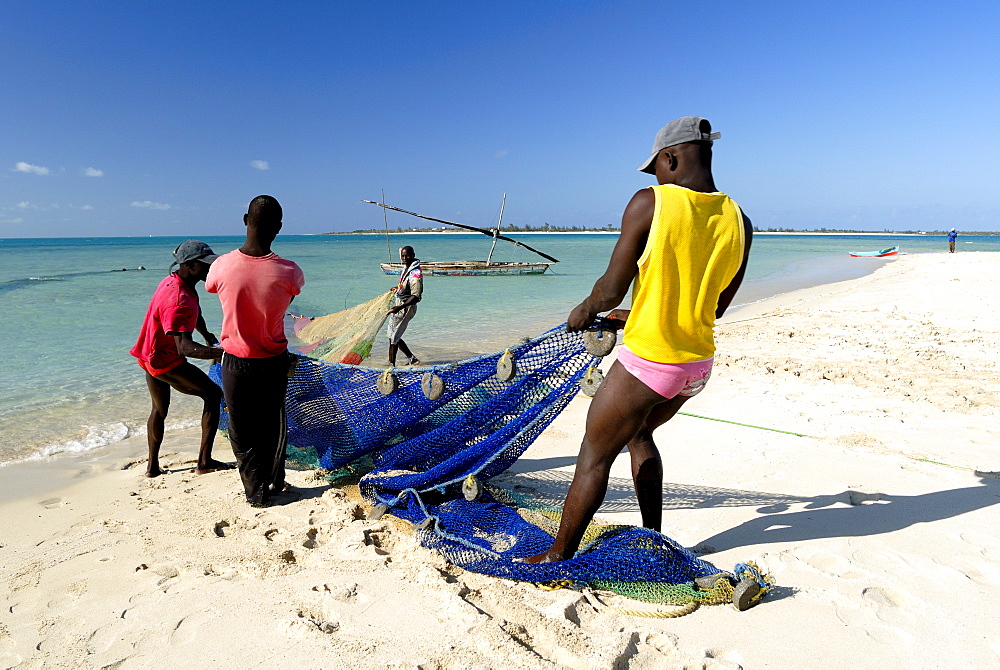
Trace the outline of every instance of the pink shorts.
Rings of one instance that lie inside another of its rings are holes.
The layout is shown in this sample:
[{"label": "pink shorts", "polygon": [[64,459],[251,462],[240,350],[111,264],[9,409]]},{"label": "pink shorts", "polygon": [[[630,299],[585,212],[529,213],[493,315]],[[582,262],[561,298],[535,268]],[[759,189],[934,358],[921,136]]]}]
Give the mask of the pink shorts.
[{"label": "pink shorts", "polygon": [[666,398],[672,398],[679,395],[690,397],[702,392],[710,377],[714,358],[687,363],[675,364],[666,364],[649,361],[638,356],[623,345],[619,347],[618,360],[627,371],[656,393]]}]

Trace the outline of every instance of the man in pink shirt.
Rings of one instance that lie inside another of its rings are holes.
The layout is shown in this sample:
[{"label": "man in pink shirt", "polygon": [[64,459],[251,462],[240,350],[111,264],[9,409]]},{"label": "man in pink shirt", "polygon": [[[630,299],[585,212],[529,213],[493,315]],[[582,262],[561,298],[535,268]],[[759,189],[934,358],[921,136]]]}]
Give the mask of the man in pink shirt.
[{"label": "man in pink shirt", "polygon": [[253,507],[269,507],[272,493],[280,493],[284,488],[286,432],[285,399],[290,361],[284,329],[284,317],[290,303],[304,285],[304,274],[296,264],[273,253],[270,246],[282,226],[282,208],[274,197],[261,195],[251,201],[244,220],[247,230],[245,244],[239,249],[219,257],[213,264],[206,280],[206,290],[218,294],[223,312],[221,347],[226,351],[222,361],[223,390],[229,414],[228,434],[248,500]]},{"label": "man in pink shirt", "polygon": [[[217,257],[208,245],[198,240],[187,240],[174,249],[174,262],[179,268],[162,280],[153,295],[136,344],[130,352],[144,370],[152,402],[152,408],[147,424],[148,456],[147,478],[163,474],[157,459],[164,434],[164,423],[169,409],[171,388],[185,394],[198,396],[203,399],[202,436],[198,460],[195,472],[201,474],[231,468],[229,464],[212,459],[211,454],[220,416],[221,390],[202,370],[187,362],[185,356],[203,359],[219,359],[223,354],[214,335],[208,331],[201,313],[196,284],[205,279],[210,266]],[[191,337],[196,329],[205,339],[207,346],[198,345]]]}]

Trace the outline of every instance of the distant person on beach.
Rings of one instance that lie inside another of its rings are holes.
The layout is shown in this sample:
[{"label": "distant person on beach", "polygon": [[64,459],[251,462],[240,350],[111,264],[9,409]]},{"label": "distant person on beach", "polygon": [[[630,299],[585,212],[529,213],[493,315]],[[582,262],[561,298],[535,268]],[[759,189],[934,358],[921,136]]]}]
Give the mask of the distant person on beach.
[{"label": "distant person on beach", "polygon": [[285,398],[292,357],[288,352],[284,328],[284,317],[289,305],[304,285],[304,275],[298,265],[273,253],[270,246],[282,227],[283,210],[275,198],[262,194],[252,200],[244,217],[246,240],[241,248],[219,257],[213,265],[206,281],[206,290],[218,294],[223,312],[221,347],[226,351],[222,361],[223,390],[229,414],[228,435],[239,469],[248,502],[254,507],[268,507],[272,496],[284,490],[286,433]]},{"label": "distant person on beach", "polygon": [[[148,462],[146,477],[155,477],[162,474],[158,459],[170,402],[170,388],[186,394],[200,397],[204,401],[201,442],[195,473],[202,474],[230,468],[229,464],[212,459],[212,449],[220,418],[221,389],[200,369],[187,362],[186,356],[202,359],[219,359],[223,353],[214,334],[208,331],[201,312],[196,284],[206,278],[210,266],[217,257],[208,245],[198,240],[187,240],[173,251],[174,263],[179,268],[162,280],[153,294],[137,342],[130,352],[145,371],[145,376],[152,402],[152,409],[147,422]],[[191,338],[195,331],[201,334],[208,346],[199,345]]]},{"label": "distant person on beach", "polygon": [[958,234],[955,228],[951,228],[948,234],[949,252],[954,254],[955,250],[956,241]]},{"label": "distant person on beach", "polygon": [[416,259],[414,249],[408,245],[399,249],[400,260],[403,266],[398,283],[395,289],[394,306],[388,310],[388,320],[387,333],[389,341],[388,360],[391,367],[395,367],[397,350],[407,357],[409,365],[419,365],[420,361],[414,356],[402,337],[409,323],[417,312],[417,303],[421,300],[423,287],[422,274],[419,259]]},{"label": "distant person on beach", "polygon": [[624,322],[623,342],[617,358],[591,403],[575,474],[566,499],[557,536],[549,550],[525,560],[532,562],[549,562],[573,558],[586,529],[606,495],[612,463],[624,447],[628,445],[636,494],[644,527],[660,531],[662,511],[662,465],[652,432],[675,415],[685,402],[704,388],[711,372],[715,348],[713,333],[715,321],[725,313],[744,277],[752,236],[752,224],[733,200],[716,189],[711,166],[713,141],[720,137],[702,117],[685,117],[669,122],[656,136],[651,155],[638,170],[656,176],[658,184],[635,193],[622,218],[621,232],[604,275],[596,282],[589,297],[570,312],[566,328],[573,333],[591,327],[598,313],[619,306],[634,280],[631,310],[615,310],[608,316]]}]

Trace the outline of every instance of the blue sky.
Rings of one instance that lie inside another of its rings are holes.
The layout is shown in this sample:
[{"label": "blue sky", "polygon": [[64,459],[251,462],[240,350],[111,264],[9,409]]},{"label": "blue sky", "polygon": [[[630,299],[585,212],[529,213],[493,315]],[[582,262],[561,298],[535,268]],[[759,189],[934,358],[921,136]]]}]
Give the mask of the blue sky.
[{"label": "blue sky", "polygon": [[[482,226],[495,223],[503,192],[507,193],[506,224],[615,226],[632,192],[652,182],[635,168],[647,157],[655,132],[670,119],[687,114],[706,116],[723,135],[714,150],[717,185],[737,199],[759,227],[1000,230],[997,181],[1000,174],[1000,2],[474,2],[59,2],[7,0],[0,5],[0,237],[242,234],[241,216],[252,196],[267,192],[282,201],[288,234],[381,227],[381,211],[358,201],[386,196],[386,202],[429,215]],[[389,226],[416,222],[396,213]]]}]

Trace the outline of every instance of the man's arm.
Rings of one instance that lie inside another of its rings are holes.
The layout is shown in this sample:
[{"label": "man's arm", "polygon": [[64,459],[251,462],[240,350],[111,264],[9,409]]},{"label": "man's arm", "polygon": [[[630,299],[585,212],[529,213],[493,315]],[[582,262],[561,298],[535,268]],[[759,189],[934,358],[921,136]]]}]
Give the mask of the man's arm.
[{"label": "man's arm", "polygon": [[408,280],[410,286],[411,294],[399,304],[387,310],[389,314],[395,313],[407,308],[411,305],[418,303],[421,299],[422,293],[422,280],[418,279],[411,280]]},{"label": "man's arm", "polygon": [[415,304],[420,300],[415,296],[411,295],[405,299],[400,304],[393,307],[388,310],[388,313],[391,314],[396,313],[405,309],[411,305]]},{"label": "man's arm", "polygon": [[652,189],[642,189],[634,195],[627,206],[622,218],[621,233],[613,251],[607,269],[602,277],[597,280],[590,295],[571,312],[567,320],[567,331],[574,332],[584,330],[592,324],[598,313],[617,307],[627,295],[630,286],[638,271],[638,260],[642,256],[650,230],[655,206],[655,197]]},{"label": "man's arm", "polygon": [[212,346],[218,344],[218,340],[214,334],[207,330],[207,326],[202,314],[199,314],[196,326],[196,330],[203,336],[207,345]]},{"label": "man's arm", "polygon": [[748,262],[749,255],[752,241],[753,229],[750,219],[743,212],[744,238],[744,253],[741,265],[730,284],[724,289],[720,295],[716,312],[716,318],[721,318],[731,303],[743,280]]},{"label": "man's arm", "polygon": [[220,359],[224,352],[220,347],[200,345],[193,340],[191,333],[187,332],[181,333],[171,331],[178,353],[183,356],[209,360],[213,360]]}]

